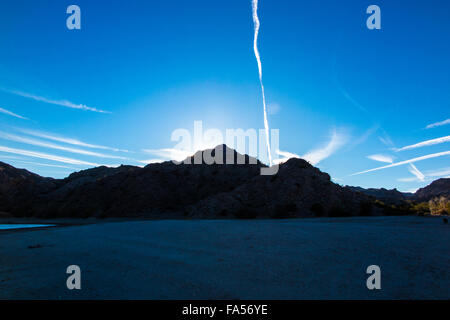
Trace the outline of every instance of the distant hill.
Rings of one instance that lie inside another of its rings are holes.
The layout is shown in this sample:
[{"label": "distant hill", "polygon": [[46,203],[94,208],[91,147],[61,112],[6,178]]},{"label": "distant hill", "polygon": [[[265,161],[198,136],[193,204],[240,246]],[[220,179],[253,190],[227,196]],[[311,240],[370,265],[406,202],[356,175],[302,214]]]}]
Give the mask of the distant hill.
[{"label": "distant hill", "polygon": [[[395,190],[382,190],[343,187],[333,183],[328,175],[301,159],[291,159],[280,165],[279,172],[272,176],[260,176],[260,169],[266,166],[254,158],[240,154],[224,145],[215,148],[198,152],[181,164],[176,164],[170,161],[148,165],[144,168],[132,166],[122,166],[115,168],[99,167],[74,173],[64,179],[45,178],[0,162],[0,211],[19,217],[131,217],[138,216],[204,218],[268,218],[399,214],[391,206],[378,203],[377,199],[390,199],[389,203],[404,204],[406,199],[410,197]],[[234,164],[205,164],[205,158],[221,154],[225,157],[235,159]],[[409,213],[403,209],[402,214]]]},{"label": "distant hill", "polygon": [[450,178],[443,178],[433,182],[429,185],[416,191],[415,193],[402,193],[395,189],[391,190],[387,190],[383,188],[379,189],[365,189],[358,187],[348,187],[353,191],[362,193],[374,198],[378,201],[381,201],[384,206],[391,209],[387,211],[400,213],[403,212],[410,212],[414,214],[449,215],[450,213]]},{"label": "distant hill", "polygon": [[366,189],[359,187],[353,187],[349,186],[347,187],[356,192],[360,192],[377,199],[386,203],[393,204],[400,204],[405,201],[413,198],[415,194],[411,193],[405,193],[401,192],[396,189],[389,190],[384,188],[377,189],[373,188]]}]

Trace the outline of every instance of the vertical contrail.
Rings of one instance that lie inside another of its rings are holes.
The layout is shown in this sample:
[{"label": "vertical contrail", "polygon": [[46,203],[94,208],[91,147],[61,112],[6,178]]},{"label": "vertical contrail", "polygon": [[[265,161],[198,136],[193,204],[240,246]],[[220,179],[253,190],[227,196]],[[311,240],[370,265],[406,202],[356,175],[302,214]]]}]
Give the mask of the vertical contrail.
[{"label": "vertical contrail", "polygon": [[260,83],[261,87],[263,102],[264,119],[264,123],[266,135],[266,142],[268,150],[269,161],[269,165],[272,165],[271,150],[269,138],[269,126],[267,116],[265,96],[264,87],[262,79],[262,69],[260,57],[257,45],[258,34],[260,25],[259,19],[257,13],[258,4],[258,0],[252,0],[252,7],[254,27],[254,51],[258,66]]}]

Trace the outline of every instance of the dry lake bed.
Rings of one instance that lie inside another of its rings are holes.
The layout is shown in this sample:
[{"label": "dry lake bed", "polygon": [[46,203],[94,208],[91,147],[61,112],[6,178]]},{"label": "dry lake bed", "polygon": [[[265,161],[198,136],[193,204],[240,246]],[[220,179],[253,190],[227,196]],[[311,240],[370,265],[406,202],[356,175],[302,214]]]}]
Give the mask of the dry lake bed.
[{"label": "dry lake bed", "polygon": [[[450,225],[443,224],[442,218],[420,217],[359,217],[355,218],[328,218],[281,220],[169,220],[99,223],[70,226],[0,231],[0,299],[450,299]],[[81,270],[81,290],[67,290],[66,281],[69,276],[66,272],[68,265],[78,265]],[[379,265],[381,272],[381,290],[368,290],[366,268],[371,265]]]}]

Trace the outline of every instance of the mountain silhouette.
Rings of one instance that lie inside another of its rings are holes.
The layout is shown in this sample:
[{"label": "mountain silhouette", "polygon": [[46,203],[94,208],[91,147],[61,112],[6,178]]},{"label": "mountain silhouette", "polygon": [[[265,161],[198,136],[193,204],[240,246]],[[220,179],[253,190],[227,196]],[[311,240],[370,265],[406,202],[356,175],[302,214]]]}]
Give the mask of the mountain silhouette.
[{"label": "mountain silhouette", "polygon": [[[169,161],[147,165],[143,168],[125,165],[115,168],[111,168],[102,166],[74,173],[63,179],[45,178],[23,169],[18,169],[0,161],[0,211],[18,217],[132,217],[141,216],[165,218],[170,217],[205,218],[251,218],[324,217],[392,214],[387,206],[380,206],[375,191],[365,193],[365,189],[341,186],[332,182],[329,175],[321,171],[302,159],[291,159],[280,165],[278,173],[272,176],[260,175],[260,170],[266,166],[256,159],[239,153],[225,145],[220,145],[215,148],[200,151],[180,163]],[[398,192],[399,198],[395,201],[405,202],[404,195]],[[425,192],[418,190],[420,196]],[[448,181],[446,187],[448,193]]]}]

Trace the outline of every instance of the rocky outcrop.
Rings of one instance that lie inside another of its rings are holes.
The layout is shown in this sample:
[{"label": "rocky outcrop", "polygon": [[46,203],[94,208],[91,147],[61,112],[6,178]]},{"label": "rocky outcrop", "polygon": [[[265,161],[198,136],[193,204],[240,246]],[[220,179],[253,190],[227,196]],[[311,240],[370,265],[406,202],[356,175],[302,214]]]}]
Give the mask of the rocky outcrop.
[{"label": "rocky outcrop", "polygon": [[32,210],[35,204],[35,199],[40,196],[57,188],[61,185],[60,181],[49,178],[44,178],[40,176],[23,169],[18,169],[0,161],[0,211],[4,211],[2,215],[6,215],[6,213],[15,213],[18,207],[25,211]]},{"label": "rocky outcrop", "polygon": [[433,182],[429,185],[416,191],[414,195],[414,200],[422,202],[423,201],[428,201],[434,198],[445,197],[450,198],[450,178],[442,178]]},{"label": "rocky outcrop", "polygon": [[330,176],[311,165],[305,160],[293,158],[281,165],[277,174],[272,176],[257,175],[231,192],[225,192],[206,198],[187,209],[190,216],[209,217],[215,215],[227,217],[247,218],[264,217],[276,218],[299,217],[330,216],[348,216],[382,214],[372,204],[370,199],[366,196],[335,184],[330,180]]},{"label": "rocky outcrop", "polygon": [[425,187],[418,190],[414,195],[414,199],[416,202],[427,203],[430,215],[450,215],[450,178],[442,178],[433,182],[429,185]]}]

